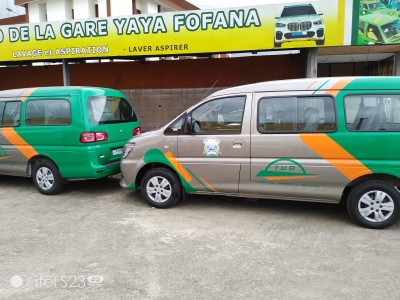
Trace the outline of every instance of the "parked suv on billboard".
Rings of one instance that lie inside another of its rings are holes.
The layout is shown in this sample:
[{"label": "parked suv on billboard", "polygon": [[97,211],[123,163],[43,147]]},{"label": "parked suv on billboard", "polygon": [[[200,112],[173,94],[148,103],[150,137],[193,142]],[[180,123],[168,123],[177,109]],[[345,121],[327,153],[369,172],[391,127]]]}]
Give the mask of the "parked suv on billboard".
[{"label": "parked suv on billboard", "polygon": [[280,17],[276,17],[278,20],[275,25],[274,34],[274,47],[280,47],[284,42],[297,41],[308,41],[315,40],[317,45],[324,45],[325,41],[325,23],[321,17],[322,13],[317,13],[312,4],[302,4],[298,5],[292,5],[284,7]]}]

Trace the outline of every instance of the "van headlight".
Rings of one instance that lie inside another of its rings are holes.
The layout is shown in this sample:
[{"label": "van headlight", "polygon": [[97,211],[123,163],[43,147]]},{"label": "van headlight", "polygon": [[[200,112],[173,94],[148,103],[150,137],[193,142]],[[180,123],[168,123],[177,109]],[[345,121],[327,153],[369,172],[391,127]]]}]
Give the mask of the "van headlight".
[{"label": "van headlight", "polygon": [[135,142],[129,142],[125,145],[122,158],[124,158],[128,156],[135,146]]}]

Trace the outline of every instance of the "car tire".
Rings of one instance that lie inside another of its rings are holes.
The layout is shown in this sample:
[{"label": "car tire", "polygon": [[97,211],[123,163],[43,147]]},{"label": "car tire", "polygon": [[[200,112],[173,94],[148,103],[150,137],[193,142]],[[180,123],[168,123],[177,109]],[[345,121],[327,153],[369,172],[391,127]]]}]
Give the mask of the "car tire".
[{"label": "car tire", "polygon": [[274,47],[276,48],[280,48],[282,44],[280,43],[278,43],[274,42]]},{"label": "car tire", "polygon": [[175,174],[169,170],[164,168],[156,168],[150,170],[146,172],[141,182],[141,192],[142,196],[149,205],[153,207],[160,208],[166,208],[174,206],[182,197],[182,188],[181,184],[179,180]]},{"label": "car tire", "polygon": [[59,171],[57,166],[52,162],[47,160],[38,160],[35,164],[32,175],[32,179],[35,186],[40,193],[47,195],[53,195],[58,194],[62,190],[64,185],[63,183],[63,179]]},{"label": "car tire", "polygon": [[393,186],[385,182],[377,181],[371,181],[355,186],[351,191],[347,199],[347,208],[351,217],[355,222],[364,227],[374,229],[381,229],[386,228],[394,224],[399,219],[400,213],[400,192]]},{"label": "car tire", "polygon": [[325,43],[325,38],[322,40],[316,40],[316,45],[324,45]]}]

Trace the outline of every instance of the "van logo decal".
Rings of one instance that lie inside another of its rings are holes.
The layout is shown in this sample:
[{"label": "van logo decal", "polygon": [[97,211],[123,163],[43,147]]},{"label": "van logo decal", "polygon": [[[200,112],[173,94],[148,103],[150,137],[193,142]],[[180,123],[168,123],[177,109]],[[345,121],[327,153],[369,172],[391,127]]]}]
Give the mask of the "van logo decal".
[{"label": "van logo decal", "polygon": [[308,178],[318,176],[318,174],[311,174],[307,173],[303,166],[299,163],[294,160],[286,158],[281,158],[276,160],[275,160],[268,165],[265,169],[260,171],[256,176],[259,177],[263,177],[267,180],[270,181],[291,180],[295,179]]},{"label": "van logo decal", "polygon": [[203,154],[207,157],[217,157],[221,155],[220,148],[219,146],[220,142],[217,138],[207,138],[202,142],[205,144]]}]

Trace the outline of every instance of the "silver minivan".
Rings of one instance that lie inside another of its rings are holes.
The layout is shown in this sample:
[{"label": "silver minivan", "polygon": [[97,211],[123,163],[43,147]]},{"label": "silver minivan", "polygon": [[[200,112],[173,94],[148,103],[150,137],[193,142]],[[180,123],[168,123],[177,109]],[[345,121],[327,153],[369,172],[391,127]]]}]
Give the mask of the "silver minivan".
[{"label": "silver minivan", "polygon": [[236,87],[218,91],[189,109],[162,128],[133,137],[125,146],[121,166],[122,175],[121,186],[134,190],[139,188],[144,199],[153,207],[162,208],[173,206],[188,194],[224,195],[246,197],[336,203],[345,202],[351,218],[364,227],[373,228],[385,228],[397,222],[400,212],[400,155],[398,151],[400,147],[400,77],[340,77],[275,81]]}]

